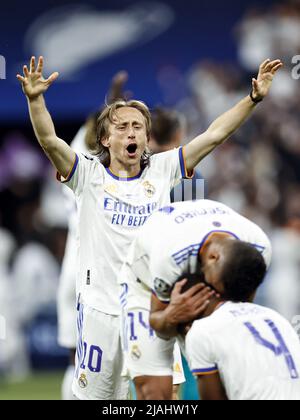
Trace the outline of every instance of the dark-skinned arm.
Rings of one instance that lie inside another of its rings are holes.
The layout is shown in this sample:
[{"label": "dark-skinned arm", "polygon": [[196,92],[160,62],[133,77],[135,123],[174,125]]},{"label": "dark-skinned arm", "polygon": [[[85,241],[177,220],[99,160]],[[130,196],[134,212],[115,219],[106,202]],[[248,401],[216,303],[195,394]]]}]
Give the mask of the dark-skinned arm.
[{"label": "dark-skinned arm", "polygon": [[162,303],[153,293],[151,301],[150,324],[151,326],[162,339],[169,339],[178,335],[178,325],[188,323],[198,318],[205,311],[209,304],[209,300],[215,293],[203,284],[198,284],[181,294],[181,290],[187,280],[182,280],[176,284],[171,294],[170,303],[168,304]]},{"label": "dark-skinned arm", "polygon": [[227,395],[218,372],[207,375],[201,375],[197,376],[198,382],[198,389],[201,400],[208,401],[227,401],[228,399]]}]

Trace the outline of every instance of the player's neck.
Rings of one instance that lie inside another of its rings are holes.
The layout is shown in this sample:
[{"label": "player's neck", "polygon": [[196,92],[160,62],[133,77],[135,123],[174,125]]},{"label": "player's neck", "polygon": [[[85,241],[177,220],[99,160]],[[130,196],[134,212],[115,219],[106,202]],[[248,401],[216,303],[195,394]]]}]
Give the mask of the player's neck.
[{"label": "player's neck", "polygon": [[111,162],[109,168],[110,171],[116,176],[120,178],[131,178],[135,177],[139,175],[141,171],[141,168],[140,163],[138,163],[134,165],[125,165],[115,160]]},{"label": "player's neck", "polygon": [[207,317],[211,315],[214,312],[221,306],[226,302],[221,298],[213,297],[210,301],[210,302],[208,306],[203,315],[203,317]]}]

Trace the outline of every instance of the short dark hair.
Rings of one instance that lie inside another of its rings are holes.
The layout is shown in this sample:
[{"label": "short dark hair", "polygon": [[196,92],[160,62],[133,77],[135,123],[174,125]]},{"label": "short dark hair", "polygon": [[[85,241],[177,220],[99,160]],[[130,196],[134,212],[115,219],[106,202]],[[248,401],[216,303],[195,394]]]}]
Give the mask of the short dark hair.
[{"label": "short dark hair", "polygon": [[229,241],[227,250],[228,254],[226,259],[227,261],[221,275],[221,280],[224,287],[224,292],[223,297],[227,300],[235,302],[247,302],[253,294],[262,283],[266,274],[267,269],[265,261],[262,255],[253,245],[240,241]]},{"label": "short dark hair", "polygon": [[182,127],[182,117],[177,111],[165,109],[166,108],[157,107],[152,110],[151,115],[152,125],[151,134],[157,144],[161,146],[165,146],[171,143],[174,135],[178,129]]}]

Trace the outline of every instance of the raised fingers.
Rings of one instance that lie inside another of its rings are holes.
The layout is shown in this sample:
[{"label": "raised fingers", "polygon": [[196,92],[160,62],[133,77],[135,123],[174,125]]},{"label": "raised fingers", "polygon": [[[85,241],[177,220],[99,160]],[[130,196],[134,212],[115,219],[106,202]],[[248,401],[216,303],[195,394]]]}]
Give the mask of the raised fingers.
[{"label": "raised fingers", "polygon": [[25,78],[19,74],[16,75],[16,76],[19,81],[23,83],[25,82]]},{"label": "raised fingers", "polygon": [[51,74],[48,79],[47,78],[45,82],[48,86],[49,85],[52,83],[58,78],[59,74],[58,72],[55,72]]},{"label": "raised fingers", "polygon": [[128,80],[128,73],[124,70],[122,70],[115,74],[112,80],[112,82],[113,84],[118,86],[121,85],[121,86],[125,84]]},{"label": "raised fingers", "polygon": [[260,70],[264,70],[265,68],[271,61],[272,60],[268,59],[264,61],[260,66]]},{"label": "raised fingers", "polygon": [[34,73],[35,71],[35,58],[36,57],[32,56],[30,62],[30,73]]},{"label": "raised fingers", "polygon": [[43,69],[43,67],[44,61],[42,56],[40,56],[38,62],[37,70],[35,70],[39,73],[42,73]]},{"label": "raised fingers", "polygon": [[273,60],[275,61],[271,61],[265,68],[265,70],[266,72],[273,71],[274,68],[278,66],[282,67],[282,63],[281,60]]},{"label": "raised fingers", "polygon": [[280,63],[276,65],[272,68],[271,72],[274,74],[282,67],[283,67],[283,63],[281,61]]},{"label": "raised fingers", "polygon": [[29,71],[27,65],[24,65],[23,68],[23,73],[26,79],[29,75]]}]

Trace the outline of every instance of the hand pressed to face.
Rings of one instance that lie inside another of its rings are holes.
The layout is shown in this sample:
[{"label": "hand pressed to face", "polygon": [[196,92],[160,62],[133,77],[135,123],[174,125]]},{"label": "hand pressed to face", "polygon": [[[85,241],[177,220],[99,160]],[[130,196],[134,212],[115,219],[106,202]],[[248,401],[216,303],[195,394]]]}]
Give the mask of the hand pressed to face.
[{"label": "hand pressed to face", "polygon": [[57,72],[55,72],[50,75],[48,79],[44,79],[42,74],[44,62],[43,57],[39,57],[38,64],[36,68],[35,57],[31,57],[30,66],[30,71],[26,65],[23,66],[23,72],[24,76],[17,74],[17,78],[22,84],[22,88],[25,95],[30,99],[34,99],[44,93],[49,87],[57,78],[60,74]]},{"label": "hand pressed to face", "polygon": [[268,93],[272,83],[274,76],[279,69],[283,66],[283,64],[280,59],[272,61],[269,59],[263,62],[260,66],[258,75],[256,80],[255,78],[252,79],[253,97],[256,99],[263,99]]},{"label": "hand pressed to face", "polygon": [[169,305],[167,309],[169,313],[168,316],[172,322],[177,325],[178,324],[187,323],[199,318],[204,313],[208,306],[212,297],[215,296],[215,292],[208,287],[206,287],[204,283],[200,283],[192,287],[188,291],[181,293],[182,288],[186,284],[187,280],[185,279],[175,284],[171,297]]},{"label": "hand pressed to face", "polygon": [[134,108],[129,107],[118,108],[113,123],[110,123],[109,130],[109,135],[106,139],[102,140],[103,145],[109,149],[111,161],[110,168],[115,174],[123,171],[128,172],[128,176],[140,172],[140,165],[141,157],[146,148],[147,142],[146,126],[144,117],[141,112]]}]

